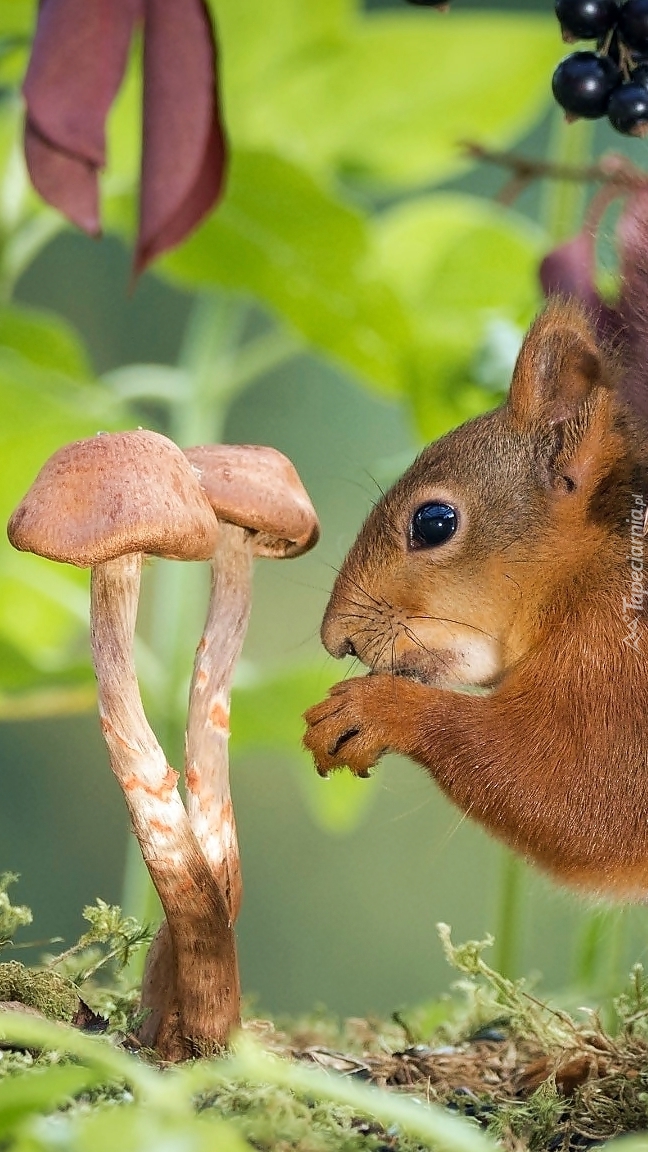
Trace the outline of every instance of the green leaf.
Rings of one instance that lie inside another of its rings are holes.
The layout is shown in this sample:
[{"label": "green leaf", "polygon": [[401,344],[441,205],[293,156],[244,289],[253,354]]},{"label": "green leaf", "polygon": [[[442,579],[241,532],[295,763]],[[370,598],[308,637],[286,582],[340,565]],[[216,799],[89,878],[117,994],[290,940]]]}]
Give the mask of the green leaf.
[{"label": "green leaf", "polygon": [[272,5],[253,0],[212,0],[223,48],[222,65],[227,123],[237,146],[271,149],[318,174],[345,173],[373,181],[403,186],[444,179],[469,165],[459,147],[463,140],[476,138],[493,146],[505,146],[530,127],[550,100],[550,75],[563,50],[551,17],[476,12],[451,14],[445,19],[428,12],[362,13],[361,5],[341,0],[325,5],[300,4],[297,0],[277,0]]},{"label": "green leaf", "polygon": [[[463,308],[478,309],[505,306],[523,315],[534,296],[538,258],[545,251],[546,237],[540,229],[514,212],[477,197],[456,193],[441,193],[416,198],[379,215],[372,224],[378,270],[397,288],[409,308],[415,309],[422,318],[428,315],[431,304],[454,310]],[[517,300],[520,278],[524,281],[526,292],[522,301]]]},{"label": "green leaf", "polygon": [[366,18],[337,69],[322,104],[327,120],[342,124],[336,147],[336,167],[364,178],[403,186],[445,179],[472,165],[461,152],[462,141],[477,139],[490,147],[504,147],[530,128],[551,100],[550,79],[554,66],[564,52],[552,17],[454,11],[445,19],[428,12],[386,13]]},{"label": "green leaf", "polygon": [[0,9],[0,38],[18,35],[31,36],[34,29],[37,9],[37,0],[7,0]]},{"label": "green leaf", "polygon": [[[28,51],[36,19],[36,0],[6,0],[0,7],[0,88],[18,84],[25,68]],[[0,92],[0,103],[4,98],[4,93]]]},{"label": "green leaf", "polygon": [[333,198],[302,170],[273,154],[240,152],[233,157],[227,196],[217,213],[178,250],[161,261],[161,269],[189,287],[221,286],[257,297],[282,316],[314,345],[385,390],[398,391],[402,385],[401,348],[407,344],[410,329],[397,297],[382,280],[368,269],[369,248],[367,226],[360,214]]},{"label": "green leaf", "polygon": [[[147,1108],[131,1105],[119,1107],[105,1107],[92,1115],[71,1123],[67,1129],[64,1147],[69,1152],[126,1152],[216,1152],[249,1152],[250,1147],[233,1126],[212,1116],[165,1115],[163,1111],[154,1112]],[[51,1141],[45,1140],[40,1147],[61,1149],[61,1135],[58,1131]]]},{"label": "green leaf", "polygon": [[[435,438],[457,424],[491,407],[495,399],[492,383],[484,388],[476,363],[484,344],[493,339],[493,324],[505,322],[522,333],[541,300],[536,270],[547,241],[541,231],[513,212],[472,196],[439,194],[418,198],[381,215],[373,223],[375,273],[389,283],[398,294],[410,318],[414,336],[410,352],[408,385],[419,428],[426,438]],[[514,341],[508,350],[514,354]]]},{"label": "green leaf", "polygon": [[[5,523],[48,456],[63,444],[116,426],[122,411],[109,391],[93,383],[79,381],[89,370],[83,349],[63,322],[27,310],[8,308],[0,310],[0,451],[4,463],[0,477],[0,519]],[[37,714],[89,706],[95,696],[87,642],[80,632],[86,625],[88,573],[14,551],[4,535],[0,546],[0,717]]]},{"label": "green leaf", "polygon": [[22,1075],[4,1079],[0,1084],[0,1135],[5,1136],[34,1115],[43,1114],[64,1106],[81,1093],[89,1090],[99,1083],[100,1077],[96,1070],[69,1065],[61,1067],[51,1067],[42,1071],[33,1069]]},{"label": "green leaf", "polygon": [[0,307],[0,348],[12,349],[31,362],[53,373],[60,373],[78,380],[90,379],[91,372],[87,355],[76,334],[67,322],[55,314],[18,306]]},{"label": "green leaf", "polygon": [[298,782],[305,802],[314,821],[329,832],[347,833],[355,829],[367,812],[376,792],[376,780],[359,780],[344,770],[323,781],[317,774],[311,757],[301,746],[304,729],[303,712],[327,694],[328,687],[339,679],[339,672],[330,677],[324,676],[320,667],[305,667],[279,675],[260,684],[237,688],[233,692],[231,715],[231,746],[234,753],[264,749],[288,753],[295,764]]}]

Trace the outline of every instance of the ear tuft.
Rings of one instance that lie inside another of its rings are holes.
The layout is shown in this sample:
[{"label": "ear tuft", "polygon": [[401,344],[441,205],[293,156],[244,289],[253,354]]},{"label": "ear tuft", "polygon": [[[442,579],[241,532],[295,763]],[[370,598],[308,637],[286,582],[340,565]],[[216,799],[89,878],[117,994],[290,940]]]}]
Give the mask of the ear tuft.
[{"label": "ear tuft", "polygon": [[531,327],[521,348],[513,375],[508,404],[514,423],[521,427],[540,423],[549,426],[574,418],[583,404],[598,387],[611,387],[609,372],[586,313],[578,302],[557,297],[553,298]]}]

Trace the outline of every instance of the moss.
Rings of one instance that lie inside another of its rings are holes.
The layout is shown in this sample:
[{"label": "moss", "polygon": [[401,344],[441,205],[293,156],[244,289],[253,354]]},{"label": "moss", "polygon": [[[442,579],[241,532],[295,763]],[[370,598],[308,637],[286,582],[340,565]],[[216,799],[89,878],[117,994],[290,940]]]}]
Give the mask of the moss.
[{"label": "moss", "polygon": [[72,1021],[79,1006],[79,996],[78,991],[72,982],[54,971],[29,969],[16,961],[0,964],[0,1001],[15,1001],[34,1009],[51,1019],[68,1023]]},{"label": "moss", "polygon": [[397,1127],[388,1129],[354,1114],[351,1109],[319,1101],[301,1099],[285,1088],[274,1086],[262,1088],[236,1083],[224,1086],[201,1101],[200,1110],[215,1110],[220,1115],[235,1122],[242,1134],[261,1152],[392,1152],[417,1152],[423,1146],[404,1137]]}]

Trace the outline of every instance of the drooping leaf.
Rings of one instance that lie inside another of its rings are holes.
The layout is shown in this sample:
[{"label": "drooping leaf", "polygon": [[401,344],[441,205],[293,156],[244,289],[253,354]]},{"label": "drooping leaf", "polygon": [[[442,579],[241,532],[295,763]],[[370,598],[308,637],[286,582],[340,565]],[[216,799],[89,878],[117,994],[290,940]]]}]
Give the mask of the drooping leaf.
[{"label": "drooping leaf", "polygon": [[141,0],[98,0],[88,7],[83,0],[46,0],[40,5],[31,55],[23,87],[27,110],[24,152],[33,185],[45,200],[90,234],[99,234],[98,173],[105,163],[105,118],[122,79],[134,25],[141,11]]},{"label": "drooping leaf", "polygon": [[221,195],[225,175],[226,144],[220,113],[216,73],[216,47],[210,15],[204,0],[188,0],[181,6],[160,0],[144,0],[143,122],[140,204],[140,220],[134,269],[139,272],[159,254],[178,244],[201,220]]}]

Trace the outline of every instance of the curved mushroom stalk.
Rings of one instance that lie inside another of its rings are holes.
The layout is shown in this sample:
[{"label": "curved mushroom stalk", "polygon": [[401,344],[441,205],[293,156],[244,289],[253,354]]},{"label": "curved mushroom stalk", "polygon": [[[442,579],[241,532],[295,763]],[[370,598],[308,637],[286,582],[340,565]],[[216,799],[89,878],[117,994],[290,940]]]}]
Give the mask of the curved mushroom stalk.
[{"label": "curved mushroom stalk", "polygon": [[220,529],[218,550],[212,562],[212,584],[207,621],[196,655],[191,690],[186,742],[186,767],[187,809],[191,825],[228,905],[232,924],[236,920],[240,907],[242,888],[239,850],[229,782],[229,704],[233,677],[248,626],[251,604],[251,585],[253,550],[249,532],[233,524],[223,524]]},{"label": "curved mushroom stalk", "polygon": [[197,651],[191,691],[185,758],[188,815],[198,840],[229,905],[232,923],[239,913],[242,891],[239,850],[230,791],[228,750],[230,694],[235,668],[247,630],[251,603],[252,558],[256,557],[283,558],[302,554],[317,543],[319,526],[315,512],[292,463],[275,449],[259,446],[210,445],[192,448],[185,452],[220,523],[219,536],[212,562],[212,586],[206,626]]},{"label": "curved mushroom stalk", "polygon": [[111,767],[122,788],[143,857],[164,908],[174,961],[165,968],[152,960],[158,979],[147,981],[146,996],[152,1019],[145,1027],[146,1036],[166,1058],[177,1059],[213,1046],[222,1046],[239,1022],[240,995],[235,940],[230,925],[229,909],[196,840],[177,788],[178,774],[166,763],[166,757],[144,715],[132,655],[142,556],[127,555],[95,566],[92,573],[92,652],[98,683],[101,726],[109,751]]}]

